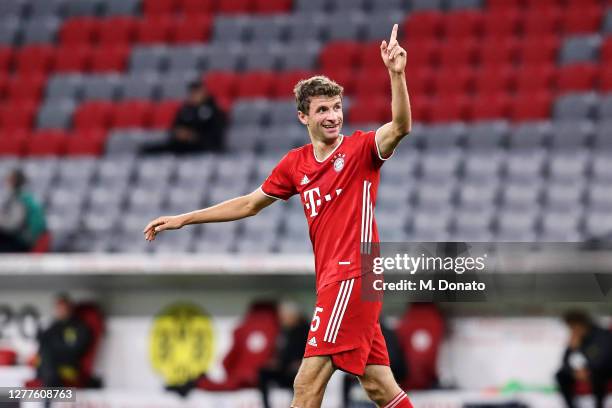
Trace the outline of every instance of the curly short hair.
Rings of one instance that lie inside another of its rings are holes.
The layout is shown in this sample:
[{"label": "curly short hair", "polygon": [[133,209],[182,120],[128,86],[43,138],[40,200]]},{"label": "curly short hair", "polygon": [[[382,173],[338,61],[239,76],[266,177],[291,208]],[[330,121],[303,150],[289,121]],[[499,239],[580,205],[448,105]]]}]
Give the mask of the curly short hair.
[{"label": "curly short hair", "polygon": [[343,87],[336,83],[336,82],[325,76],[314,76],[310,78],[301,80],[294,86],[294,92],[297,106],[297,110],[305,114],[309,113],[311,97],[321,96],[332,97],[340,96],[341,98],[343,94]]}]

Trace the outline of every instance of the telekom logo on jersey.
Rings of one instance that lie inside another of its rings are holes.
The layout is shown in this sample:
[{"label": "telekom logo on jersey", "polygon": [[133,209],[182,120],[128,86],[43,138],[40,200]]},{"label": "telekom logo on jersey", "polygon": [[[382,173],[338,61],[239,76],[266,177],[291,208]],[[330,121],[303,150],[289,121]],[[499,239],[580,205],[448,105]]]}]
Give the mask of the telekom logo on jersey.
[{"label": "telekom logo on jersey", "polygon": [[310,211],[310,217],[314,217],[318,215],[319,209],[323,202],[329,202],[334,198],[340,195],[343,189],[336,189],[335,193],[329,194],[325,194],[322,198],[319,187],[316,187],[311,189],[303,191],[303,195],[306,209]]}]

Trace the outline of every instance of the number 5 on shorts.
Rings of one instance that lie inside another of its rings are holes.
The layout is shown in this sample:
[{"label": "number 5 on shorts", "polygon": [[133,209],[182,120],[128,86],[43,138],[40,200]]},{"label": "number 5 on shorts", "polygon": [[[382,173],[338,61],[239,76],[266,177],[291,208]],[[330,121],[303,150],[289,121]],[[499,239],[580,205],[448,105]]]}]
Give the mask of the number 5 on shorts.
[{"label": "number 5 on shorts", "polygon": [[315,310],[313,317],[313,318],[310,329],[312,332],[316,332],[320,324],[321,319],[320,318],[317,314],[323,311],[323,308],[320,307],[316,307]]}]

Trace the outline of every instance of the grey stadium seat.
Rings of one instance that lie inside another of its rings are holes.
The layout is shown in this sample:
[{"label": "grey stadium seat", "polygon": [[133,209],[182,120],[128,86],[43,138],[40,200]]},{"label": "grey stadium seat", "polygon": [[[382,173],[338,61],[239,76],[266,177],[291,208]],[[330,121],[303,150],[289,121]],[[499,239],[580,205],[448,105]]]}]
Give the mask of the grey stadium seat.
[{"label": "grey stadium seat", "polygon": [[472,149],[481,149],[492,150],[500,148],[510,132],[510,128],[507,122],[503,121],[487,121],[474,124],[470,126],[466,129],[466,138],[467,146]]},{"label": "grey stadium seat", "polygon": [[63,16],[65,13],[65,8],[66,0],[30,0],[29,12],[30,18],[34,17],[49,16]]},{"label": "grey stadium seat", "polygon": [[239,43],[232,43],[228,44],[215,44],[208,47],[204,50],[206,61],[207,59],[206,68],[208,70],[230,70],[228,71],[236,70],[241,66],[243,58],[242,57],[245,48]]},{"label": "grey stadium seat", "polygon": [[154,253],[165,253],[170,254],[183,253],[187,253],[191,251],[194,243],[194,229],[186,229],[184,234],[162,234],[156,238],[154,245],[151,246]]},{"label": "grey stadium seat", "polygon": [[165,196],[163,194],[159,194],[154,190],[147,187],[132,188],[127,198],[127,207],[128,211],[132,210],[134,211],[140,209],[146,211],[160,210]]},{"label": "grey stadium seat", "polygon": [[232,183],[236,184],[235,188],[238,190],[242,189],[243,182],[245,183],[253,172],[254,164],[254,158],[252,154],[244,153],[245,154],[223,157],[218,160],[215,167],[216,171],[215,187],[223,185],[230,189],[234,188]]},{"label": "grey stadium seat", "polygon": [[460,186],[458,197],[460,207],[464,209],[479,210],[481,211],[493,208],[494,206],[498,190],[498,185],[495,180],[491,182],[475,182],[465,183]]},{"label": "grey stadium seat", "polygon": [[383,1],[379,0],[374,0],[368,5],[373,15],[374,14],[386,11],[392,13],[396,10],[407,11],[409,7],[409,1],[405,0],[387,0]]},{"label": "grey stadium seat", "polygon": [[561,149],[565,150],[586,147],[595,131],[595,128],[592,122],[587,120],[577,121],[571,120],[573,121],[559,121],[553,123],[553,131],[551,139],[551,146],[556,149]]},{"label": "grey stadium seat", "polygon": [[413,11],[435,10],[439,10],[443,9],[443,0],[410,0],[410,9]]},{"label": "grey stadium seat", "polygon": [[167,200],[165,208],[172,213],[181,213],[194,210],[195,209],[203,207],[203,200],[205,185],[203,184],[193,184],[191,188],[186,188],[190,186],[171,186],[166,193]]},{"label": "grey stadium seat", "polygon": [[261,130],[258,126],[246,125],[243,126],[240,125],[236,126],[232,126],[226,133],[226,145],[229,150],[233,152],[254,152],[260,139]]},{"label": "grey stadium seat", "polygon": [[159,76],[151,71],[147,73],[134,73],[121,77],[119,88],[119,93],[122,99],[128,100],[131,99],[155,99],[158,93],[158,85],[161,81]]},{"label": "grey stadium seat", "polygon": [[419,184],[417,191],[416,189],[415,201],[419,209],[426,209],[429,211],[433,211],[447,208],[453,197],[455,190],[455,185],[454,180],[440,180],[436,182],[425,181]]},{"label": "grey stadium seat", "polygon": [[537,213],[535,208],[529,208],[526,210],[516,211],[512,210],[499,212],[497,218],[497,231],[495,240],[499,242],[533,242],[536,240],[535,227]]},{"label": "grey stadium seat", "polygon": [[596,132],[594,136],[594,148],[597,150],[603,149],[606,150],[612,150],[612,139],[610,136],[610,131],[612,124],[612,118],[605,120],[600,120],[597,125]]},{"label": "grey stadium seat", "polygon": [[336,12],[343,12],[362,11],[366,11],[369,5],[370,1],[368,0],[331,0],[331,8]]},{"label": "grey stadium seat", "polygon": [[264,129],[261,134],[261,145],[263,152],[270,153],[286,153],[289,149],[306,144],[307,142],[307,135],[304,129],[303,129],[297,125],[293,126],[275,126]]},{"label": "grey stadium seat", "polygon": [[580,213],[576,211],[566,212],[552,212],[546,211],[542,217],[542,229],[538,240],[545,242],[576,242],[581,241],[581,235],[578,230]]},{"label": "grey stadium seat", "polygon": [[276,70],[279,66],[279,55],[281,48],[272,44],[260,44],[254,43],[244,50],[244,69],[256,71],[259,70]]},{"label": "grey stadium seat", "polygon": [[597,96],[593,93],[571,93],[558,97],[555,103],[553,115],[555,119],[584,119],[593,118],[595,113],[595,108],[597,104],[598,100]]},{"label": "grey stadium seat", "polygon": [[410,241],[430,242],[447,241],[450,235],[449,233],[450,219],[450,212],[446,211],[446,212],[435,213],[418,211],[414,213],[412,227],[408,235]]},{"label": "grey stadium seat", "polygon": [[247,28],[251,18],[244,16],[220,16],[215,18],[213,29],[213,41],[218,44],[224,43],[245,42],[247,39]]},{"label": "grey stadium seat", "polygon": [[565,182],[581,181],[584,178],[589,158],[589,155],[585,149],[575,149],[570,151],[561,151],[554,155],[550,158],[548,170],[549,174],[549,179]]},{"label": "grey stadium seat", "polygon": [[293,125],[298,122],[297,115],[297,109],[294,101],[278,101],[280,102],[275,102],[270,105],[270,126],[289,125]]},{"label": "grey stadium seat", "polygon": [[60,185],[84,184],[88,184],[92,179],[97,167],[97,160],[89,158],[76,158],[74,159],[66,159],[62,160],[59,166],[58,173],[59,181]]},{"label": "grey stadium seat", "polygon": [[[327,40],[333,41],[352,40],[357,40],[363,38],[363,32],[366,20],[366,15],[361,11],[344,11],[331,14],[326,17],[327,23]],[[348,21],[352,22],[349,24],[345,23]]]},{"label": "grey stadium seat", "polygon": [[424,128],[420,133],[419,137],[426,148],[429,149],[452,148],[457,147],[460,141],[466,134],[466,126],[461,123],[453,123],[451,124],[432,125]]},{"label": "grey stadium seat", "polygon": [[501,190],[501,198],[504,208],[516,210],[524,210],[537,207],[540,200],[542,189],[541,183],[537,182],[526,183],[528,182],[504,184]]},{"label": "grey stadium seat", "polygon": [[142,149],[145,144],[145,141],[152,140],[148,132],[142,130],[124,129],[118,129],[112,131],[109,135],[105,147],[106,154],[111,155],[135,155]]},{"label": "grey stadium seat", "polygon": [[549,122],[528,122],[530,123],[525,123],[515,126],[509,138],[509,145],[511,149],[532,149],[537,147],[541,147],[553,131]]},{"label": "grey stadium seat", "polygon": [[607,211],[609,214],[612,210],[612,184],[605,182],[598,182],[592,183],[589,187],[588,197],[588,201],[589,207],[591,211]]},{"label": "grey stadium seat", "polygon": [[454,214],[452,241],[477,242],[490,242],[492,237],[491,227],[492,223],[492,209],[490,206],[488,209],[480,210],[479,211],[467,210],[460,211]]},{"label": "grey stadium seat", "polygon": [[448,179],[454,179],[456,174],[461,157],[461,153],[458,151],[453,149],[451,150],[444,150],[436,151],[436,150],[429,152],[421,158],[421,176],[429,180]]},{"label": "grey stadium seat", "polygon": [[294,3],[294,10],[301,12],[326,12],[332,10],[332,5],[330,0],[296,0]]},{"label": "grey stadium seat", "polygon": [[289,26],[288,33],[290,41],[293,42],[299,43],[311,41],[320,42],[325,40],[326,30],[325,25],[327,21],[324,14],[316,13],[294,13],[289,20]]},{"label": "grey stadium seat", "polygon": [[289,44],[279,48],[280,60],[280,64],[283,70],[307,70],[314,69],[317,63],[320,50],[320,43],[313,41],[307,41],[309,42],[300,43],[300,47],[296,47],[295,44]]},{"label": "grey stadium seat", "polygon": [[400,9],[392,9],[388,10],[383,10],[374,12],[368,16],[364,24],[364,34],[366,40],[380,40],[388,38],[393,24],[400,24],[404,19],[404,12]]},{"label": "grey stadium seat", "polygon": [[543,151],[539,150],[530,150],[532,151],[517,152],[513,152],[508,155],[506,162],[506,178],[511,181],[537,181],[541,178],[544,162],[546,157]]},{"label": "grey stadium seat", "polygon": [[101,5],[99,0],[67,0],[66,5],[66,14],[68,17],[85,16],[93,16],[98,15],[101,10],[100,5]]},{"label": "grey stadium seat", "polygon": [[602,95],[599,101],[598,112],[598,116],[600,120],[612,120],[612,93],[607,95]]},{"label": "grey stadium seat", "polygon": [[449,10],[472,9],[479,9],[483,7],[483,0],[446,0],[446,5]]},{"label": "grey stadium seat", "polygon": [[110,187],[100,185],[91,189],[88,195],[88,203],[87,208],[92,214],[103,212],[118,211],[122,206],[128,189],[125,187],[108,188]]},{"label": "grey stadium seat", "polygon": [[105,16],[137,15],[139,11],[140,0],[102,0],[102,6],[103,12]]},{"label": "grey stadium seat", "polygon": [[40,129],[68,129],[71,124],[71,119],[76,105],[72,99],[67,100],[54,100],[43,104],[39,109],[37,117],[37,127]]},{"label": "grey stadium seat", "polygon": [[113,100],[118,96],[118,88],[121,76],[116,74],[110,74],[108,75],[98,75],[85,77],[83,84],[83,100],[104,100],[106,101]]},{"label": "grey stadium seat", "polygon": [[199,78],[198,71],[188,71],[182,72],[174,71],[165,74],[161,79],[159,83],[159,89],[158,91],[160,99],[168,99],[181,100],[186,98],[188,94],[188,84],[193,81]]},{"label": "grey stadium seat", "polygon": [[25,6],[26,2],[22,0],[13,0],[9,1],[0,1],[0,16],[5,17],[20,17],[24,14]]},{"label": "grey stadium seat", "polygon": [[22,44],[43,44],[52,43],[55,41],[56,35],[60,22],[56,17],[37,17],[31,19],[24,25],[22,35]]},{"label": "grey stadium seat", "polygon": [[17,42],[17,39],[20,33],[20,24],[19,20],[14,17],[5,17],[0,19],[0,44],[6,46],[11,46]]},{"label": "grey stadium seat", "polygon": [[580,206],[581,204],[584,193],[584,184],[577,182],[572,183],[554,183],[546,185],[545,198],[547,211],[551,210],[555,211],[568,211]]},{"label": "grey stadium seat", "polygon": [[83,83],[83,77],[80,75],[53,75],[48,82],[45,95],[47,100],[51,101],[55,100],[72,99],[78,99],[82,91]]},{"label": "grey stadium seat", "polygon": [[136,181],[139,186],[144,187],[152,187],[158,184],[164,184],[168,183],[176,168],[176,161],[173,155],[161,155],[156,157],[144,158],[139,159],[136,169]]},{"label": "grey stadium seat", "polygon": [[602,32],[607,34],[612,33],[612,9],[608,8],[605,13],[604,20],[602,26]]},{"label": "grey stadium seat", "polygon": [[168,55],[168,48],[164,46],[137,46],[132,49],[129,66],[132,72],[151,71],[160,71],[165,69],[166,67]]},{"label": "grey stadium seat", "polygon": [[133,172],[135,165],[135,160],[130,160],[120,156],[112,157],[108,156],[99,161],[97,173],[98,183],[105,185],[121,185],[125,186],[126,183],[130,178]]},{"label": "grey stadium seat", "polygon": [[612,233],[612,214],[608,212],[589,212],[586,214],[585,225],[585,231],[589,237],[601,237],[605,236],[609,237]]},{"label": "grey stadium seat", "polygon": [[201,71],[204,67],[204,48],[200,46],[181,46],[179,47],[173,47],[168,50],[168,71]]},{"label": "grey stadium seat", "polygon": [[183,183],[187,185],[193,181],[198,181],[204,185],[208,184],[212,174],[215,164],[215,160],[213,156],[203,155],[196,155],[192,157],[181,157],[177,164],[176,170],[176,177],[175,184],[179,184]]},{"label": "grey stadium seat", "polygon": [[591,163],[592,179],[596,181],[605,181],[612,182],[612,152],[608,151],[609,152],[604,152],[596,153],[592,159]]},{"label": "grey stadium seat", "polygon": [[251,39],[253,43],[266,44],[284,41],[287,39],[288,21],[287,17],[283,15],[277,15],[279,16],[260,17],[252,19],[250,23]]},{"label": "grey stadium seat", "polygon": [[559,54],[559,64],[568,64],[584,62],[596,62],[598,58],[598,53],[601,43],[601,37],[598,35],[585,35],[581,36],[575,36],[567,38],[562,45]]},{"label": "grey stadium seat", "polygon": [[247,126],[263,126],[268,120],[268,116],[270,112],[270,107],[272,103],[265,99],[255,99],[257,100],[240,101],[236,102],[232,108],[231,114],[232,122],[237,125]]}]

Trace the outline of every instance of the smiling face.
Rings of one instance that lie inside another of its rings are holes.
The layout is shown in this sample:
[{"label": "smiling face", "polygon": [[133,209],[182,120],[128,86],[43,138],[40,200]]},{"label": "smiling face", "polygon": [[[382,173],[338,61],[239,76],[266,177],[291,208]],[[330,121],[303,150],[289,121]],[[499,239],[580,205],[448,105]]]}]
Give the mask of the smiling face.
[{"label": "smiling face", "polygon": [[310,135],[313,139],[328,143],[333,143],[339,136],[343,122],[342,101],[341,96],[326,97],[328,96],[312,96],[310,100],[309,110],[308,115],[298,110],[298,116],[301,123],[307,126]]}]

